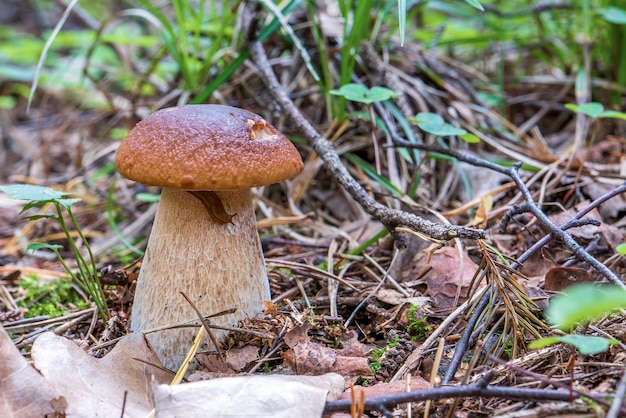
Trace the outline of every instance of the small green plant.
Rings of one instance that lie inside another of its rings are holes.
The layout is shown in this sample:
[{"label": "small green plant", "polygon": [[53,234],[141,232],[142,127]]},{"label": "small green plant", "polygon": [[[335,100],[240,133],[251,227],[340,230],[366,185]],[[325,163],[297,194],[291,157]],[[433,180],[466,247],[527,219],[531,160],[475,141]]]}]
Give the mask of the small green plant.
[{"label": "small green plant", "polygon": [[267,361],[266,360],[263,364],[262,371],[264,373],[271,373],[272,369],[272,368],[269,362]]},{"label": "small green plant", "polygon": [[578,105],[571,103],[565,104],[565,107],[570,110],[577,113],[582,113],[594,119],[599,118],[613,118],[626,120],[626,113],[617,111],[609,110],[605,110],[604,106],[600,103],[596,102],[590,102]]},{"label": "small green plant", "polygon": [[382,365],[381,361],[385,356],[388,351],[393,348],[397,345],[399,341],[399,337],[395,336],[392,340],[388,341],[384,347],[376,347],[372,349],[371,356],[373,360],[369,365],[371,371],[374,374],[380,369]]},{"label": "small green plant", "polygon": [[425,338],[428,332],[432,331],[432,326],[427,325],[427,318],[425,317],[417,318],[415,314],[416,314],[419,309],[419,305],[414,304],[409,308],[408,315],[409,324],[407,327],[407,332],[412,336],[412,340],[419,340]]},{"label": "small green plant", "polygon": [[375,86],[369,89],[360,84],[353,83],[349,83],[341,86],[339,89],[330,90],[331,94],[343,97],[351,101],[363,103],[368,105],[393,98],[398,96],[398,94],[392,90],[384,87]]},{"label": "small green plant", "polygon": [[569,334],[552,336],[535,340],[529,344],[529,348],[541,348],[558,343],[564,343],[572,345],[582,354],[589,355],[601,353],[618,342],[617,340],[600,337],[582,335],[569,333],[577,326],[589,323],[626,306],[626,290],[613,285],[600,286],[589,284],[581,284],[568,287],[562,295],[555,296],[550,302],[545,312],[548,322],[554,327]]},{"label": "small green plant", "polygon": [[467,132],[465,129],[457,128],[448,123],[438,114],[429,112],[420,112],[413,118],[409,118],[410,121],[415,122],[420,129],[426,132],[439,137],[452,136],[457,136],[469,143],[477,143],[481,140],[475,135]]},{"label": "small green plant", "polygon": [[[26,249],[33,251],[41,249],[47,249],[53,251],[71,279],[92,298],[103,320],[108,320],[108,312],[105,296],[100,282],[95,259],[87,240],[82,232],[72,211],[71,206],[81,200],[76,198],[68,198],[68,193],[41,186],[22,184],[0,186],[0,191],[7,193],[12,199],[28,201],[21,213],[33,208],[42,209],[50,205],[54,208],[53,213],[42,213],[26,216],[28,220],[35,221],[41,219],[50,219],[58,223],[65,235],[79,271],[74,273],[60,254],[61,245],[55,245],[47,243],[32,243]],[[64,211],[67,215],[71,224],[87,249],[89,261],[83,256],[71,235],[68,225],[64,217]]]},{"label": "small green plant", "polygon": [[373,374],[376,374],[377,372],[381,367],[381,365],[380,361],[374,361],[369,364],[370,369]]},{"label": "small green plant", "polygon": [[616,246],[616,250],[618,254],[622,256],[626,256],[626,242],[624,243],[622,243]]},{"label": "small green plant", "polygon": [[513,357],[513,341],[509,339],[503,351],[503,357],[507,359],[512,359]]}]

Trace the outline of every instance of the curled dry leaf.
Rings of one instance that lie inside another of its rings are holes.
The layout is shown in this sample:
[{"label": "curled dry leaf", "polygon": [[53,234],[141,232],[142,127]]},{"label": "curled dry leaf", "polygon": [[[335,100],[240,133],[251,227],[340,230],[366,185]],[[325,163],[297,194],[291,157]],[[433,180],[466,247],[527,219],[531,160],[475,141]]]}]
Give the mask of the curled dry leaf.
[{"label": "curled dry leaf", "polygon": [[67,401],[56,388],[29,365],[2,326],[0,326],[0,417],[25,417],[64,416],[67,406]]},{"label": "curled dry leaf", "polygon": [[285,342],[291,349],[284,352],[282,356],[286,363],[299,375],[305,374],[316,375],[331,372],[337,373],[347,380],[354,380],[360,376],[371,376],[371,370],[367,358],[362,352],[352,355],[355,350],[336,350],[318,343],[311,341],[307,333],[310,328],[310,324],[306,323],[301,326],[295,328],[285,335]]},{"label": "curled dry leaf", "polygon": [[545,283],[544,290],[548,291],[559,292],[572,285],[584,282],[593,282],[593,279],[585,269],[573,267],[551,267],[545,275]]},{"label": "curled dry leaf", "polygon": [[285,361],[292,366],[293,370],[299,375],[307,374],[316,375],[327,373],[330,371],[336,360],[337,355],[334,349],[326,347],[310,340],[307,334],[310,326],[307,322],[303,325],[295,328],[285,335],[285,343],[292,349],[282,354]]},{"label": "curled dry leaf", "polygon": [[249,345],[239,348],[232,348],[226,353],[226,357],[225,361],[227,365],[236,371],[241,371],[250,363],[259,359],[259,348],[251,345]]},{"label": "curled dry leaf", "polygon": [[321,417],[326,401],[339,399],[344,389],[344,379],[338,374],[331,373],[320,376],[261,375],[229,377],[177,385],[162,385],[154,384],[153,388],[156,407],[156,414],[159,418],[180,417],[192,418],[199,417],[211,417],[215,418],[231,416],[244,417],[270,416],[276,418],[289,417]]},{"label": "curled dry leaf", "polygon": [[101,359],[92,357],[71,341],[51,333],[44,333],[33,343],[32,354],[34,365],[40,372],[46,382],[67,399],[67,416],[93,416],[96,410],[103,417],[120,416],[126,393],[124,418],[143,417],[153,409],[150,384],[153,377],[158,382],[168,382],[172,376],[146,363],[160,364],[157,358],[149,348],[142,333],[132,333],[121,340],[111,352]]},{"label": "curled dry leaf", "polygon": [[465,254],[463,256],[463,268],[461,271],[461,264],[458,249],[450,247],[443,247],[433,252],[430,258],[429,264],[432,268],[432,271],[428,273],[426,277],[428,288],[427,294],[430,295],[434,309],[445,312],[455,308],[454,304],[459,284],[461,287],[460,298],[460,302],[464,301],[473,277],[477,269],[477,265]]},{"label": "curled dry leaf", "polygon": [[200,353],[195,357],[202,370],[201,371],[197,371],[188,377],[188,381],[204,380],[208,378],[215,378],[235,375],[236,373],[221,357],[215,354],[210,354]]}]

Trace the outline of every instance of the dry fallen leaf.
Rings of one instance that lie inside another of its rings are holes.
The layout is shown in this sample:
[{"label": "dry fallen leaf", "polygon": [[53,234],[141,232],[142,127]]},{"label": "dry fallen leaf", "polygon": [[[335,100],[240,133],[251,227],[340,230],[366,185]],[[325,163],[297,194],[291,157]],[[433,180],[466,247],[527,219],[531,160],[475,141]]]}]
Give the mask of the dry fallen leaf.
[{"label": "dry fallen leaf", "polygon": [[285,335],[284,342],[292,349],[283,353],[283,357],[298,375],[307,374],[318,375],[330,372],[336,360],[336,350],[311,341],[307,335],[310,325],[307,322],[303,325],[295,328]]},{"label": "dry fallen leaf", "polygon": [[332,372],[337,373],[344,377],[348,381],[356,382],[358,378],[372,376],[372,372],[369,363],[368,358],[364,356],[360,357],[352,356],[337,356],[334,364],[332,368]]},{"label": "dry fallen leaf", "polygon": [[[594,209],[583,218],[588,219],[594,219],[600,222],[598,226],[590,224],[568,229],[568,233],[581,245],[585,245],[598,239],[597,245],[602,246],[607,245],[611,248],[615,248],[615,246],[622,242],[623,236],[621,230],[604,222],[598,210]],[[562,212],[550,215],[550,219],[559,226],[569,221],[575,213],[587,206],[589,202],[579,202],[575,207]]]},{"label": "dry fallen leaf", "polygon": [[67,405],[66,399],[43,377],[34,369],[28,363],[14,344],[2,326],[0,324],[0,417],[42,417],[46,416],[53,417],[57,414],[64,417]]},{"label": "dry fallen leaf", "polygon": [[312,341],[311,341],[308,335],[310,324],[306,323],[301,326],[295,328],[287,333],[284,339],[286,344],[292,349],[286,351],[281,354],[286,364],[288,365],[299,375],[307,374],[312,375],[318,375],[331,372],[339,374],[348,381],[353,381],[362,376],[371,376],[372,374],[366,355],[362,352],[353,355],[355,350],[337,350]]},{"label": "dry fallen leaf", "polygon": [[[429,389],[429,382],[420,376],[412,376],[410,382],[410,388],[407,388],[407,384],[406,380],[402,380],[390,383],[379,382],[372,386],[354,386],[354,391],[355,389],[358,398],[360,391],[364,391],[366,399],[367,398],[382,396],[388,396],[409,391],[415,391]],[[351,399],[351,389],[347,389],[342,396],[341,399]]]},{"label": "dry fallen leaf", "polygon": [[545,281],[544,290],[547,291],[560,292],[572,285],[584,282],[593,282],[593,279],[585,269],[573,267],[551,267],[545,276]]},{"label": "dry fallen leaf", "polygon": [[184,417],[188,418],[203,417],[253,417],[266,416],[275,418],[308,417],[321,417],[326,401],[338,399],[343,391],[344,381],[342,377],[333,373],[320,376],[261,375],[229,377],[175,385],[153,385],[156,408],[156,418]]},{"label": "dry fallen leaf", "polygon": [[237,373],[227,364],[226,364],[222,358],[215,354],[210,354],[200,353],[195,357],[202,370],[194,373],[188,378],[198,380],[203,380],[207,377],[202,376],[210,376],[214,378],[219,377],[231,376]]},{"label": "dry fallen leaf", "polygon": [[108,417],[121,416],[122,407],[126,396],[124,418],[143,417],[153,409],[153,403],[151,397],[151,381],[153,377],[158,382],[167,382],[171,379],[170,375],[146,363],[160,364],[146,343],[142,333],[132,333],[120,340],[112,351],[101,359],[94,358],[77,346],[74,342],[51,333],[44,333],[33,343],[32,354],[34,365],[52,387],[66,398],[68,406],[67,411],[68,416],[94,416],[96,410],[99,416]]},{"label": "dry fallen leaf", "polygon": [[425,305],[429,302],[430,298],[422,296],[411,297],[407,297],[398,291],[394,289],[385,288],[381,288],[376,292],[375,296],[379,301],[395,306],[406,303],[413,305],[417,305],[421,307]]},{"label": "dry fallen leaf", "polygon": [[477,269],[477,265],[465,254],[463,256],[463,271],[461,277],[461,264],[459,256],[459,252],[456,248],[448,247],[443,247],[433,252],[430,258],[429,264],[433,270],[427,274],[426,279],[428,287],[427,295],[430,295],[434,309],[445,312],[455,308],[454,303],[458,286],[461,285],[460,302],[464,301],[467,295],[471,281]]}]

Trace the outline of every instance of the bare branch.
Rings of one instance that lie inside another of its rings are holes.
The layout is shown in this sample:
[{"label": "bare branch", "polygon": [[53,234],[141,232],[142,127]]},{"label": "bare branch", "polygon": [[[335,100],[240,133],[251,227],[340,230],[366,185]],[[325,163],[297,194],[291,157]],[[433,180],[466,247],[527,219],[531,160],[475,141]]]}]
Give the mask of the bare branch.
[{"label": "bare branch", "polygon": [[[454,398],[474,397],[543,401],[548,400],[569,402],[572,398],[579,398],[583,397],[597,400],[607,397],[614,397],[610,394],[585,394],[575,391],[559,391],[551,389],[533,389],[492,386],[488,384],[493,377],[493,372],[488,372],[483,379],[474,384],[459,386],[448,386],[370,398],[365,398],[365,410],[384,410],[388,406],[394,406],[405,403]],[[325,413],[350,410],[351,400],[341,400],[326,402]]]},{"label": "bare branch", "polygon": [[479,229],[448,225],[432,222],[410,213],[384,206],[371,197],[367,192],[350,174],[341,161],[332,143],[322,136],[299,111],[277,79],[269,63],[262,44],[258,41],[251,41],[250,46],[252,58],[274,99],[280,106],[299,132],[307,139],[315,151],[324,162],[326,169],[331,172],[339,183],[366,212],[382,223],[392,232],[396,226],[406,226],[431,237],[435,239],[446,240],[457,238],[481,239],[486,237],[485,231]]}]

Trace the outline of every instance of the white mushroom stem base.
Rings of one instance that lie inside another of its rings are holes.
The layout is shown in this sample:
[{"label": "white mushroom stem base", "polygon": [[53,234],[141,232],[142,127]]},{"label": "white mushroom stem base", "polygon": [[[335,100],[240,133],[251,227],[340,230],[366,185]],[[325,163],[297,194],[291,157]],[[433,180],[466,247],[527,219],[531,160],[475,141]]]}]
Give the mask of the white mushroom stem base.
[{"label": "white mushroom stem base", "polygon": [[[180,292],[184,292],[205,316],[233,308],[237,309],[235,314],[210,319],[210,323],[218,325],[235,326],[239,320],[256,315],[263,310],[263,301],[270,299],[269,285],[249,190],[226,191],[216,192],[227,212],[234,216],[230,224],[223,224],[212,220],[206,208],[200,200],[187,192],[173,189],[163,189],[159,205],[139,275],[132,311],[131,326],[132,331],[145,331],[198,318]],[[191,345],[198,328],[178,328],[151,333],[146,336],[153,349],[165,366],[177,370]],[[212,330],[218,339],[225,335],[226,331]],[[203,349],[212,347],[209,339],[205,337]]]}]

